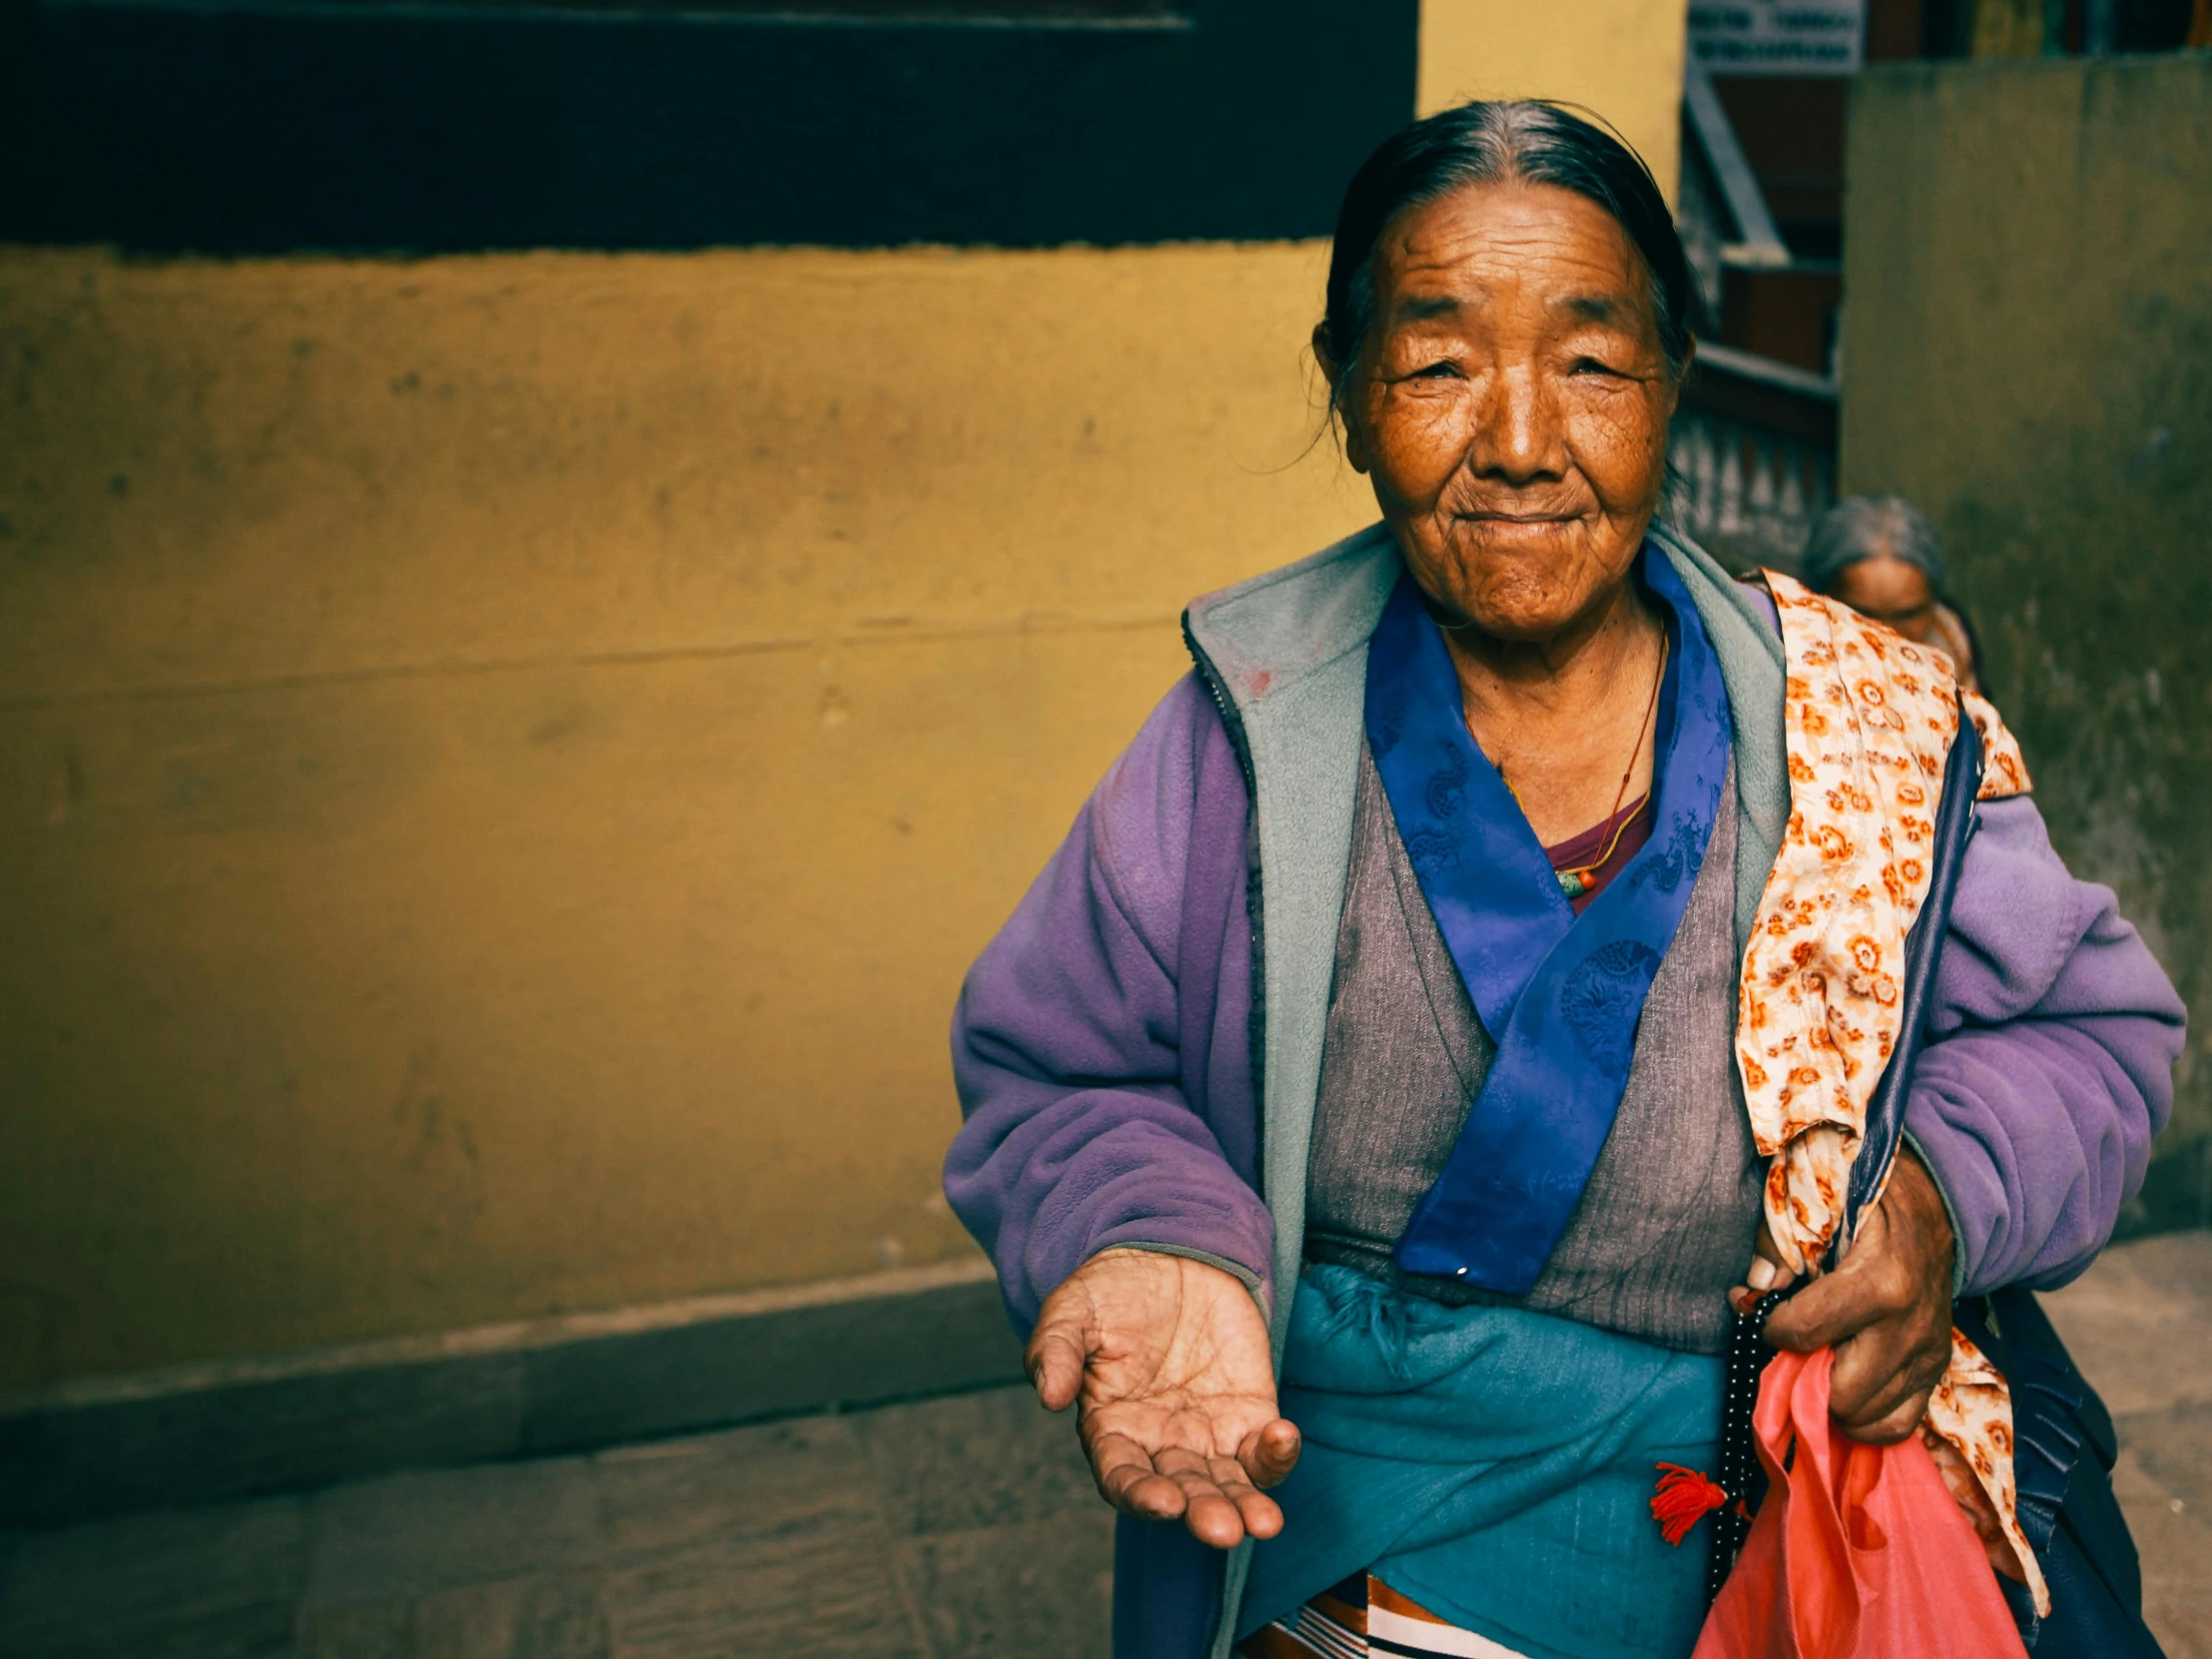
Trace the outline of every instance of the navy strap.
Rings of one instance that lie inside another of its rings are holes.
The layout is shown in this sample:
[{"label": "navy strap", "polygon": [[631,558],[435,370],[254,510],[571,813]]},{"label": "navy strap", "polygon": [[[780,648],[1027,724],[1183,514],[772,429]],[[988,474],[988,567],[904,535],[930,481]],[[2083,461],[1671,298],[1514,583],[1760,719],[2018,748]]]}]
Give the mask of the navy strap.
[{"label": "navy strap", "polygon": [[1974,810],[1983,771],[1983,749],[1978,732],[1961,703],[1957,731],[1946,761],[1935,827],[1932,873],[1928,894],[1907,939],[1904,988],[1899,1033],[1893,1055],[1868,1105],[1861,1148],[1852,1166],[1844,1227],[1838,1230],[1837,1251],[1855,1234],[1860,1213],[1882,1190],[1901,1145],[1911,1082],[1932,1021],[1933,988],[1966,847],[1978,822]]}]

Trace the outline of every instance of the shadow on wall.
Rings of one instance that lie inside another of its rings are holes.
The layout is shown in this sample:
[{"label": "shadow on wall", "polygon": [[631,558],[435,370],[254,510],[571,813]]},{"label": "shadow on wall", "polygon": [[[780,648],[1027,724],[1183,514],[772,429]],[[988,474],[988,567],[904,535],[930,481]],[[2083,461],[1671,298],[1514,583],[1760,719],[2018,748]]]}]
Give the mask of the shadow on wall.
[{"label": "shadow on wall", "polygon": [[[2077,871],[2115,886],[2192,1009],[2212,1009],[2212,686],[2205,677],[2212,576],[2203,545],[2212,516],[2212,55],[2155,59],[1927,65],[1873,70],[1857,85],[1852,116],[1842,488],[1906,494],[1938,523],[1958,588],[1985,635],[1988,686],[2023,742],[2055,843]],[[2175,1116],[2124,1232],[2212,1224],[2212,1025],[2200,1018],[2179,1071]]]}]

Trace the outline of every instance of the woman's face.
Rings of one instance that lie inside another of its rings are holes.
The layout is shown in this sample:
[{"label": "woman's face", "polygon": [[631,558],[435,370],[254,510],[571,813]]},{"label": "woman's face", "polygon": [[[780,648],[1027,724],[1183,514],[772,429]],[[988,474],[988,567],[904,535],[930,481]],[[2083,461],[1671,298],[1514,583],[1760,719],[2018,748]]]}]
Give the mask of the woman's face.
[{"label": "woman's face", "polygon": [[1834,597],[1861,614],[1889,625],[1905,637],[1918,642],[1929,642],[1935,628],[1936,594],[1923,570],[1886,552],[1857,561],[1846,567],[1836,580]]},{"label": "woman's face", "polygon": [[1377,311],[1346,404],[1349,459],[1372,477],[1379,503],[1417,581],[1432,600],[1500,640],[1548,641],[1611,597],[1629,572],[1663,485],[1667,425],[1679,386],[1661,350],[1648,271],[1623,229],[1603,208],[1551,185],[1472,186],[1399,216],[1386,230],[1373,257]]}]

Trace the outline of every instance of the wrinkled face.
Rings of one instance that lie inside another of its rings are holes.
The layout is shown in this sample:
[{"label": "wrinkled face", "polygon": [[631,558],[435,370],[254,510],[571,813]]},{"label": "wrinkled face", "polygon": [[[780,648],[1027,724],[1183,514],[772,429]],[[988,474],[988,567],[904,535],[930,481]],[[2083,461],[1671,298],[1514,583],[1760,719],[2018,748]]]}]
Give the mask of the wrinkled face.
[{"label": "wrinkled face", "polygon": [[1346,405],[1349,459],[1372,478],[1380,506],[1420,585],[1432,600],[1498,639],[1546,641],[1614,596],[1629,572],[1662,490],[1667,426],[1679,386],[1662,353],[1647,269],[1625,232],[1604,208],[1552,186],[1507,184],[1470,187],[1402,215],[1387,228],[1374,255],[1375,316]]},{"label": "wrinkled face", "polygon": [[1926,643],[1934,632],[1936,596],[1926,574],[1917,567],[1888,553],[1880,553],[1848,565],[1837,579],[1834,597],[1864,615],[1891,626],[1908,639]]}]

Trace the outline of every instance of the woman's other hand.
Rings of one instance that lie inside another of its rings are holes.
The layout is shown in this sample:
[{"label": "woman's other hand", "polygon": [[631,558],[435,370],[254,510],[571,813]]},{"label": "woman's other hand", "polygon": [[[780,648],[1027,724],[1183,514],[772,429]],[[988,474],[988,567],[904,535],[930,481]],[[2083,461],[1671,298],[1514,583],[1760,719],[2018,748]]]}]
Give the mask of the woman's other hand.
[{"label": "woman's other hand", "polygon": [[1909,1148],[1900,1151],[1884,1197],[1863,1219],[1855,1242],[1838,1269],[1817,1278],[1773,1311],[1765,1331],[1777,1347],[1797,1352],[1835,1348],[1831,1413],[1850,1437],[1880,1445],[1902,1441],[1916,1429],[1950,1358],[1954,1239],[1946,1209],[1931,1175]]},{"label": "woman's other hand", "polygon": [[1055,1411],[1078,1405],[1078,1429],[1101,1493],[1120,1510],[1147,1520],[1182,1520],[1196,1538],[1219,1549],[1281,1532],[1283,1512],[1261,1489],[1280,1483],[1296,1462],[1302,1445],[1297,1428],[1279,1415],[1267,1326],[1250,1291],[1232,1275],[1199,1261],[1143,1250],[1110,1250],[1085,1263],[1047,1298],[1024,1358],[1042,1404]]}]

